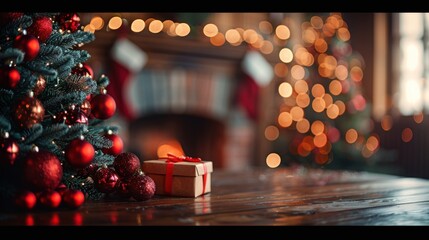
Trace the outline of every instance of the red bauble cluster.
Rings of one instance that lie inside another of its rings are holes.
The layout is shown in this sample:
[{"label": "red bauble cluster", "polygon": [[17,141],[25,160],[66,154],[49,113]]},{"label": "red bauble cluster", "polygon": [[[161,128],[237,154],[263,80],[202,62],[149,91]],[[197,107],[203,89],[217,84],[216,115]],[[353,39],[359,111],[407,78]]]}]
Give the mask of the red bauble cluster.
[{"label": "red bauble cluster", "polygon": [[0,87],[8,89],[14,89],[18,84],[20,82],[21,76],[18,70],[14,67],[11,67],[7,66],[5,67],[1,67],[0,70]]},{"label": "red bauble cluster", "polygon": [[30,61],[36,58],[39,52],[40,48],[40,44],[37,38],[31,35],[21,35],[23,34],[16,36],[14,43],[14,47],[19,49],[25,53],[24,58],[24,60],[29,61]]},{"label": "red bauble cluster", "polygon": [[14,205],[18,208],[25,210],[29,210],[33,208],[38,205],[40,207],[46,209],[56,209],[63,205],[70,208],[77,208],[81,206],[85,201],[85,197],[82,191],[78,190],[68,189],[65,185],[63,189],[47,190],[35,193],[31,191],[25,190],[19,191],[15,196],[14,201]]},{"label": "red bauble cluster", "polygon": [[97,95],[92,97],[90,102],[91,106],[91,113],[95,118],[102,119],[107,119],[113,116],[116,110],[116,103],[113,97],[112,97],[108,94],[99,94]]},{"label": "red bauble cluster", "polygon": [[118,155],[113,162],[113,168],[109,168],[106,166],[99,168],[93,177],[95,186],[100,192],[107,193],[117,193],[120,197],[127,198],[132,197],[138,201],[142,201],[147,200],[153,197],[155,193],[155,182],[148,176],[144,175],[140,168],[140,159],[133,153],[126,152]]},{"label": "red bauble cluster", "polygon": [[112,146],[109,148],[103,148],[102,151],[103,153],[108,154],[115,156],[119,155],[123,150],[123,142],[120,136],[119,136],[115,134],[106,134],[105,137],[110,140],[112,141]]},{"label": "red bauble cluster", "polygon": [[74,32],[78,30],[80,26],[80,18],[78,14],[76,13],[62,13],[56,17],[57,22],[58,21],[60,25],[62,30],[67,31]]},{"label": "red bauble cluster", "polygon": [[37,152],[30,152],[26,157],[23,162],[23,168],[22,166],[24,184],[31,190],[40,191],[54,189],[58,186],[62,178],[63,174],[63,170],[60,162],[56,155],[52,153],[45,151],[41,151]]},{"label": "red bauble cluster", "polygon": [[72,166],[76,168],[83,168],[87,166],[92,162],[95,155],[95,151],[93,145],[87,141],[78,138],[71,141],[65,150],[65,157],[68,163]]},{"label": "red bauble cluster", "polygon": [[50,18],[43,16],[44,17],[39,17],[34,20],[31,26],[27,29],[27,33],[34,36],[38,38],[40,42],[45,42],[49,37],[52,32],[52,22]]}]

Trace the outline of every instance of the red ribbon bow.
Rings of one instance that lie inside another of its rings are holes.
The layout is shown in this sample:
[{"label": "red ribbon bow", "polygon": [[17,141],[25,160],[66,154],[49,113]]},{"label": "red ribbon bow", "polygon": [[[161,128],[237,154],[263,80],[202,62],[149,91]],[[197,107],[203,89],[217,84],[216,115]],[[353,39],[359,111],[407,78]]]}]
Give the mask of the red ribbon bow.
[{"label": "red ribbon bow", "polygon": [[[173,173],[174,163],[181,162],[202,162],[201,158],[195,158],[187,156],[177,156],[169,153],[168,152],[167,157],[158,158],[161,159],[165,159],[167,164],[166,168],[166,172],[164,188],[164,192],[167,194],[171,194],[172,192],[172,187]],[[207,174],[207,169],[205,164],[203,164],[204,171],[203,178],[203,194],[205,193]]]}]

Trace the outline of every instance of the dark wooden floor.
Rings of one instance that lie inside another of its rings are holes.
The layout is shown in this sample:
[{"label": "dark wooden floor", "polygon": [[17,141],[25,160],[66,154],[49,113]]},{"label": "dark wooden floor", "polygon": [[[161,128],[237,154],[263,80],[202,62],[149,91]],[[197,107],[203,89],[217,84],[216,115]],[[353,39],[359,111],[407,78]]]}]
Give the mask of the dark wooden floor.
[{"label": "dark wooden floor", "polygon": [[121,225],[129,226],[140,225],[189,225],[193,226],[216,225],[250,225],[265,226],[288,225],[343,225],[347,226],[384,225],[429,225],[429,180],[406,178],[378,174],[313,170],[307,170],[303,168],[293,169],[261,169],[237,173],[231,172],[215,171],[212,176],[212,193],[196,198],[185,198],[156,196],[146,202],[120,201],[87,202],[77,210],[62,209],[57,211],[36,210],[29,212],[14,212],[0,213],[0,225],[7,226],[13,225],[17,226],[34,225],[100,226]]}]

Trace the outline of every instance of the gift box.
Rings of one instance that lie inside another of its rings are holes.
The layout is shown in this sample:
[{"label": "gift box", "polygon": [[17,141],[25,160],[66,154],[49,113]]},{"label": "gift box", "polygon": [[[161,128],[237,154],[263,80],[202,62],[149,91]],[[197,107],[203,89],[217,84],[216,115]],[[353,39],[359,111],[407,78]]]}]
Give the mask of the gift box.
[{"label": "gift box", "polygon": [[142,168],[143,172],[154,180],[156,186],[156,190],[155,194],[185,197],[195,197],[211,192],[211,174],[213,171],[213,166],[211,161],[187,161],[182,159],[192,159],[188,157],[186,158],[176,158],[176,161],[170,161],[171,159],[148,160],[143,161]]}]

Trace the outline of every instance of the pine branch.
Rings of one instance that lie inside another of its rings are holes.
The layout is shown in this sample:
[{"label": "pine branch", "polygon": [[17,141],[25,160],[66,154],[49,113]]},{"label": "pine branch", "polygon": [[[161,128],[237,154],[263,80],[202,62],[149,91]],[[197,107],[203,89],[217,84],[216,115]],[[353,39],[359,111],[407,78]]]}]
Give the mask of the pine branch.
[{"label": "pine branch", "polygon": [[70,141],[77,138],[84,133],[88,131],[88,126],[84,124],[76,124],[71,126],[66,134],[62,137],[62,140],[69,141]]},{"label": "pine branch", "polygon": [[13,61],[18,64],[22,62],[24,58],[24,53],[21,51],[15,48],[9,48],[4,51],[5,52],[0,52],[0,61],[5,63],[8,61]]},{"label": "pine branch", "polygon": [[0,115],[0,129],[6,131],[10,131],[11,129],[11,125],[9,120],[4,116]]},{"label": "pine branch", "polygon": [[90,55],[87,51],[83,50],[78,50],[74,51],[74,53],[78,52],[80,56],[75,58],[75,62],[80,63],[86,62],[91,56]]},{"label": "pine branch", "polygon": [[58,112],[53,110],[57,109],[61,105],[65,106],[72,105],[72,104],[77,105],[81,103],[86,98],[86,94],[84,92],[80,91],[78,92],[72,92],[57,96],[54,97],[46,100],[44,103],[45,110],[47,110],[51,112]]},{"label": "pine branch", "polygon": [[57,72],[56,70],[49,67],[45,64],[37,61],[31,61],[23,63],[23,66],[27,68],[31,71],[42,75],[46,77],[55,78],[57,77]]},{"label": "pine branch", "polygon": [[[9,22],[0,28],[0,35],[3,36],[14,36],[18,35],[18,26],[24,29],[28,28],[33,22],[33,21],[31,17],[32,16],[24,15],[23,16],[10,22]],[[6,39],[0,39],[3,41],[9,41]]]},{"label": "pine branch", "polygon": [[104,148],[108,148],[112,146],[112,142],[106,138],[102,135],[98,134],[86,134],[84,139],[91,143],[94,147],[99,149]]},{"label": "pine branch", "polygon": [[97,151],[97,153],[94,158],[93,163],[94,163],[100,166],[106,164],[104,165],[109,165],[113,164],[115,157],[111,155],[105,154],[104,155],[101,151]]},{"label": "pine branch", "polygon": [[74,45],[78,44],[77,43],[74,37],[70,34],[62,34],[58,32],[53,32],[50,36],[48,40],[47,38],[46,44],[58,46],[62,46],[60,47],[67,49],[71,49]]},{"label": "pine branch", "polygon": [[37,139],[37,144],[41,144],[44,142],[50,142],[55,139],[59,139],[67,133],[69,129],[67,125],[62,123],[57,123],[59,124],[53,124],[45,127],[43,134],[40,135]]},{"label": "pine branch", "polygon": [[20,135],[25,138],[24,144],[29,144],[33,142],[42,135],[43,131],[43,126],[40,124],[35,124],[33,127],[25,131],[25,135]]},{"label": "pine branch", "polygon": [[64,78],[68,76],[68,75],[71,71],[71,68],[75,65],[75,61],[73,57],[73,56],[66,54],[68,55],[65,55],[63,54],[62,58],[58,59],[58,60],[53,62],[51,66],[52,67],[56,69],[60,78]]},{"label": "pine branch", "polygon": [[66,84],[61,85],[62,88],[67,90],[78,91],[82,91],[88,94],[95,92],[97,86],[95,81],[88,77],[84,77],[79,75],[72,75],[68,77],[67,77],[64,82]]},{"label": "pine branch", "polygon": [[62,49],[58,46],[42,44],[40,48],[39,55],[38,59],[45,62],[50,62],[55,61],[55,60],[60,58],[63,53]]},{"label": "pine branch", "polygon": [[95,40],[95,35],[93,33],[84,31],[75,31],[77,32],[73,33],[73,36],[76,42],[80,43],[80,45],[82,45],[91,42]]}]

